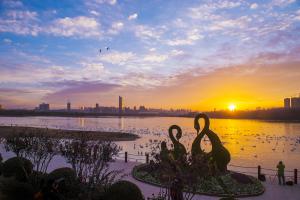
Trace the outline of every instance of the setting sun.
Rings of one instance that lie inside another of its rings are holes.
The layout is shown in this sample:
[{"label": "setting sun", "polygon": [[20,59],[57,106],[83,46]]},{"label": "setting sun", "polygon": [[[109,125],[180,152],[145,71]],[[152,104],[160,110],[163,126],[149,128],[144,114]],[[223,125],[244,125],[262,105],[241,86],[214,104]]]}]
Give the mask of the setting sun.
[{"label": "setting sun", "polygon": [[230,104],[228,107],[228,108],[230,111],[234,111],[236,109],[236,105],[234,104]]}]

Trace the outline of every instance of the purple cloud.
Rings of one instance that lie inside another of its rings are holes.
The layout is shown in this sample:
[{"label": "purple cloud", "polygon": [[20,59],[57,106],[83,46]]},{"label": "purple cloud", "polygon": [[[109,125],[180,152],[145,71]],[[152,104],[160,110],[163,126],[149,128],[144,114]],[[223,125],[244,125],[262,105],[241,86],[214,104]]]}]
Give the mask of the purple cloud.
[{"label": "purple cloud", "polygon": [[63,99],[68,98],[71,96],[83,94],[94,93],[103,93],[108,92],[117,88],[121,87],[121,85],[108,83],[104,83],[93,81],[94,82],[82,81],[60,81],[62,82],[58,82],[48,83],[50,82],[44,83],[44,84],[51,87],[58,88],[65,88],[52,93],[49,93],[43,98],[47,100],[50,99]]},{"label": "purple cloud", "polygon": [[0,92],[1,94],[6,93],[6,94],[9,93],[33,93],[31,91],[27,90],[18,89],[12,88],[0,88]]}]

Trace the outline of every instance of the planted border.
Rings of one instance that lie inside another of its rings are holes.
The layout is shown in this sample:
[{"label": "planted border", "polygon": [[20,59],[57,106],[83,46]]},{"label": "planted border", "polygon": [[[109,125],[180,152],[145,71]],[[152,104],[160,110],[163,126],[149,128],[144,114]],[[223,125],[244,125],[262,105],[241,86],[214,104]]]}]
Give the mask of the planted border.
[{"label": "planted border", "polygon": [[[265,189],[261,182],[259,180],[252,176],[246,175],[244,175],[248,177],[254,182],[251,184],[245,184],[239,183],[235,180],[233,178],[229,178],[230,174],[229,175],[221,176],[223,182],[228,183],[226,184],[231,184],[230,187],[232,194],[228,194],[224,193],[223,189],[218,183],[215,178],[214,178],[209,181],[207,180],[202,182],[196,192],[196,194],[211,196],[222,197],[228,197],[232,196],[233,193],[235,198],[236,197],[249,197],[262,195],[265,191]],[[161,187],[167,187],[163,185],[158,180],[149,173],[145,171],[141,171],[141,168],[147,165],[148,164],[142,164],[134,167],[132,171],[132,176],[137,180],[154,186]],[[188,191],[187,187],[184,191]]]}]

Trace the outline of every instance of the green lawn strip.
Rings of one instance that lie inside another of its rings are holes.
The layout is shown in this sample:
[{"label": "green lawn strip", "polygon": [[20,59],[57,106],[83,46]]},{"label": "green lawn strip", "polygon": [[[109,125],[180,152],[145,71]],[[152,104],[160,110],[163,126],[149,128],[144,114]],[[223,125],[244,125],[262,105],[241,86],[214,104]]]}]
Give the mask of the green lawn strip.
[{"label": "green lawn strip", "polygon": [[97,131],[93,131],[71,130],[53,129],[45,128],[27,127],[15,126],[0,126],[0,138],[4,138],[10,136],[10,135],[23,132],[24,133],[42,133],[50,137],[61,139],[74,139],[79,138],[83,135],[87,136],[90,140],[114,141],[131,141],[135,140],[140,137],[139,136],[135,134],[130,133],[118,132]]}]

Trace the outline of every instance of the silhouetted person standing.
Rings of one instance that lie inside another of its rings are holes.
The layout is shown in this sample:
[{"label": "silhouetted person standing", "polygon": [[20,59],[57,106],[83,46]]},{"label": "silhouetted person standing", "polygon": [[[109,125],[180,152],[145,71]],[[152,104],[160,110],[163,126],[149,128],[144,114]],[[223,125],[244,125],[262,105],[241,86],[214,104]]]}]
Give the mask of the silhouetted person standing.
[{"label": "silhouetted person standing", "polygon": [[284,186],[285,184],[285,179],[284,172],[285,166],[282,161],[280,161],[277,166],[277,171],[278,175],[279,185],[283,184],[282,183],[282,181]]}]

